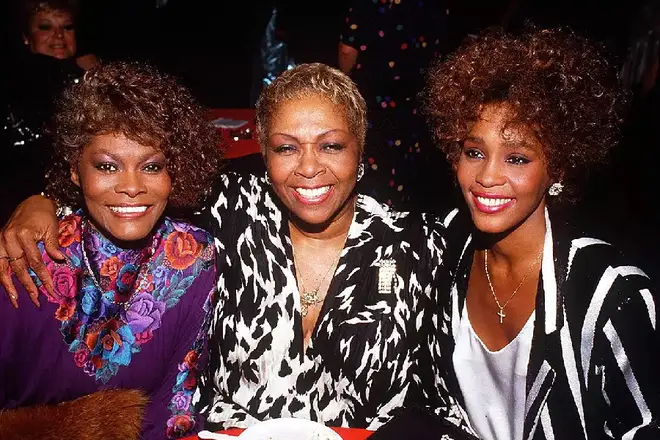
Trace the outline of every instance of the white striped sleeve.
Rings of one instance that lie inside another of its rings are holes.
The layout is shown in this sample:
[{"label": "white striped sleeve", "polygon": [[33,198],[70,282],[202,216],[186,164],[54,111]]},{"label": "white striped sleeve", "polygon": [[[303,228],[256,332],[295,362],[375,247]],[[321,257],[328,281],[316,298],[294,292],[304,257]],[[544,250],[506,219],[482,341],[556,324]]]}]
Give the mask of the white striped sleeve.
[{"label": "white striped sleeve", "polygon": [[660,438],[660,382],[658,354],[660,350],[659,341],[655,325],[656,307],[652,292],[647,288],[640,288],[640,284],[647,284],[646,280],[636,274],[629,278],[620,280],[613,292],[618,299],[612,313],[602,329],[603,339],[601,358],[604,368],[604,391],[611,399],[610,409],[612,413],[608,419],[608,425],[612,430],[615,437],[624,440],[630,440],[642,438]]}]

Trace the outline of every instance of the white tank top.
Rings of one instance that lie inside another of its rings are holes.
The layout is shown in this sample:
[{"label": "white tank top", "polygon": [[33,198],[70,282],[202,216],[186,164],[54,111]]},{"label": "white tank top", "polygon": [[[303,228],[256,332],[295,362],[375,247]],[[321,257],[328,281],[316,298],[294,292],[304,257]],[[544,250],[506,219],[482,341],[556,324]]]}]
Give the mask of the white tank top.
[{"label": "white tank top", "polygon": [[506,346],[495,352],[488,350],[473,329],[465,306],[462,315],[452,360],[460,388],[464,398],[465,406],[471,426],[482,440],[522,440],[523,434],[526,389],[526,378],[533,333],[535,312],[532,314],[517,336]]}]

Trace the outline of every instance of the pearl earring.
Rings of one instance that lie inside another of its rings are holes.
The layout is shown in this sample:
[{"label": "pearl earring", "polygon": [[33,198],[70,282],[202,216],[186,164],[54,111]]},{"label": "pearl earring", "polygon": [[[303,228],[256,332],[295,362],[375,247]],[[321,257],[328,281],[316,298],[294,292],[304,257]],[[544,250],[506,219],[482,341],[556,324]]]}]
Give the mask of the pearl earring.
[{"label": "pearl earring", "polygon": [[548,190],[548,194],[551,196],[556,196],[560,194],[563,190],[564,186],[561,182],[555,182],[550,186]]}]

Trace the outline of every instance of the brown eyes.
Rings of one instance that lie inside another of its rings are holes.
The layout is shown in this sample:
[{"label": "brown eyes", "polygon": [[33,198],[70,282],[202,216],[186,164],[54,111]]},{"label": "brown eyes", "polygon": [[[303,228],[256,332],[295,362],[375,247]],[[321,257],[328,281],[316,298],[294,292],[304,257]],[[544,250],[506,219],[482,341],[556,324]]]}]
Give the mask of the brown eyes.
[{"label": "brown eyes", "polygon": [[473,148],[469,148],[465,150],[464,151],[464,155],[469,159],[477,159],[483,156],[479,150]]},{"label": "brown eyes", "polygon": [[[324,143],[319,146],[324,151],[333,152],[337,152],[342,150],[346,148],[345,145],[338,143]],[[298,149],[297,146],[290,144],[283,144],[273,148],[274,153],[281,153],[281,154],[294,152]]]},{"label": "brown eyes", "polygon": [[336,151],[340,151],[344,149],[345,147],[344,145],[337,143],[326,143],[328,144],[323,144],[322,147],[325,150]]},{"label": "brown eyes", "polygon": [[[530,159],[522,155],[518,154],[512,154],[505,159],[506,162],[513,165],[524,165],[530,163],[531,161]],[[483,159],[485,157],[483,153],[479,150],[475,148],[468,148],[463,151],[464,156],[468,159],[475,160]]]},{"label": "brown eyes", "polygon": [[[148,163],[141,169],[145,172],[153,174],[159,173],[165,169],[165,165],[161,163]],[[98,164],[93,167],[99,171],[105,173],[110,173],[118,171],[118,167],[114,164],[109,162],[104,162]]]},{"label": "brown eyes", "polygon": [[145,171],[151,173],[157,173],[162,171],[165,167],[163,164],[159,163],[150,163],[146,165],[145,165],[143,169]]},{"label": "brown eyes", "polygon": [[289,153],[295,151],[296,147],[292,145],[288,144],[283,144],[278,146],[273,149],[274,152],[280,154]]},{"label": "brown eyes", "polygon": [[521,156],[515,155],[508,158],[507,157],[507,162],[512,164],[515,165],[523,165],[531,162],[530,161],[530,160],[523,156]]},{"label": "brown eyes", "polygon": [[117,168],[114,164],[110,163],[102,163],[95,165],[96,169],[102,172],[107,173],[113,172],[117,170]]}]

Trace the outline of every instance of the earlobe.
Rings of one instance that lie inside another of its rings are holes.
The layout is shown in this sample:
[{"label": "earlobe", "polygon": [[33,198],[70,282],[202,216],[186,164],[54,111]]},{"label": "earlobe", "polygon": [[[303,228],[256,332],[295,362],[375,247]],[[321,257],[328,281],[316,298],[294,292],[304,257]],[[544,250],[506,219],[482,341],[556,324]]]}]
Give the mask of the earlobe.
[{"label": "earlobe", "polygon": [[80,187],[80,180],[79,175],[77,171],[74,167],[71,167],[70,172],[71,176],[71,180],[76,186]]}]

